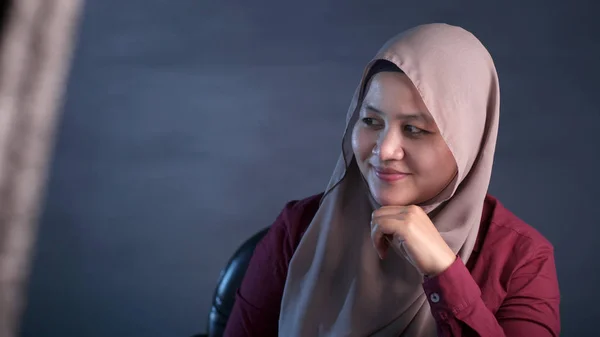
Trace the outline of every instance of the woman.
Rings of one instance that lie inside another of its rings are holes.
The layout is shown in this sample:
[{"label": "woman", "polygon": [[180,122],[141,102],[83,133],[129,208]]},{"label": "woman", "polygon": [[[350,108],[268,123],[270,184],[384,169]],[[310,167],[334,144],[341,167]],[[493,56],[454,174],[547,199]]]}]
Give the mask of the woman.
[{"label": "woman", "polygon": [[461,28],[443,24],[428,24],[411,29],[390,40],[367,67],[348,112],[341,156],[325,193],[288,203],[256,250],[238,295],[225,335],[230,336],[479,336],[559,336],[559,292],[552,246],[543,236],[507,210],[494,197],[487,195],[498,129],[499,109],[499,88],[497,74],[491,56],[477,38]]}]

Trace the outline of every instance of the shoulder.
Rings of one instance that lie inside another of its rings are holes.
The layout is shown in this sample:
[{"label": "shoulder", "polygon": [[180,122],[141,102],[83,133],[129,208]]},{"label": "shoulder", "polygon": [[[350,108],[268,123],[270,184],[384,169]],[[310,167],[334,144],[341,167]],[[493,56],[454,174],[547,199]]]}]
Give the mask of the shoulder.
[{"label": "shoulder", "polygon": [[246,286],[268,282],[262,278],[267,274],[273,280],[285,281],[285,277],[289,263],[299,242],[301,235],[308,226],[317,210],[320,202],[320,195],[314,195],[301,200],[294,200],[287,202],[277,217],[268,229],[266,233],[255,246],[247,274],[251,275],[246,278]]},{"label": "shoulder", "polygon": [[553,245],[537,230],[509,210],[495,197],[488,195],[485,200],[486,206],[489,209],[488,226],[482,249],[482,253],[493,253],[500,256],[505,255],[506,260],[513,260],[515,267],[532,259],[540,255],[552,255],[554,250]]},{"label": "shoulder", "polygon": [[494,196],[488,195],[486,198],[486,203],[490,203],[492,206],[492,210],[490,220],[490,228],[499,231],[506,232],[505,234],[511,233],[522,241],[526,241],[537,247],[544,247],[552,248],[552,244],[537,230],[509,210],[496,198]]},{"label": "shoulder", "polygon": [[288,201],[272,224],[268,228],[267,232],[257,245],[254,251],[255,259],[264,260],[277,260],[286,266],[295,251],[304,232],[312,220],[319,206],[322,194],[317,194],[304,199]]},{"label": "shoulder", "polygon": [[308,227],[319,207],[323,193],[319,193],[303,199],[288,201],[279,215],[273,226],[278,228],[276,229],[283,231],[288,238],[289,243],[294,250],[298,244],[303,234]]}]

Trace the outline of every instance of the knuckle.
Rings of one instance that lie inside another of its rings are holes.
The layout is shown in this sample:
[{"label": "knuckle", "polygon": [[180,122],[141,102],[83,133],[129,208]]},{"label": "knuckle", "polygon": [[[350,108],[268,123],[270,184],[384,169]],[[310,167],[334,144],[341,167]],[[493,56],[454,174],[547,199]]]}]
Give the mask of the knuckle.
[{"label": "knuckle", "polygon": [[412,214],[417,212],[419,208],[418,206],[414,205],[410,205],[408,208],[409,214]]}]

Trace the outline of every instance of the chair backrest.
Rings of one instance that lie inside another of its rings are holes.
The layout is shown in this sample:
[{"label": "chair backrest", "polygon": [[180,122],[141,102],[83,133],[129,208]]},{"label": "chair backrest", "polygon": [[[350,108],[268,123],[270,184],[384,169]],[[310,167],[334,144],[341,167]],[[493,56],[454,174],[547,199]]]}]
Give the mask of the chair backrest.
[{"label": "chair backrest", "polygon": [[208,321],[207,333],[208,337],[221,337],[223,333],[235,301],[236,293],[241,284],[256,246],[269,230],[269,226],[254,235],[243,243],[232,256],[226,266],[221,272],[214,294]]}]

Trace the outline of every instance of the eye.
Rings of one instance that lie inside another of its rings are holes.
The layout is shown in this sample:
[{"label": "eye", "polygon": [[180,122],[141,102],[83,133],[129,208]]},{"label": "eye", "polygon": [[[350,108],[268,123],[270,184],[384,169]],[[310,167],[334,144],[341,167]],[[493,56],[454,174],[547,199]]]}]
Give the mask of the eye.
[{"label": "eye", "polygon": [[404,128],[409,134],[414,135],[418,135],[428,133],[428,132],[412,125],[406,125]]},{"label": "eye", "polygon": [[376,119],[368,117],[364,117],[366,118],[362,118],[361,120],[365,125],[370,126],[379,126],[380,124]]}]

